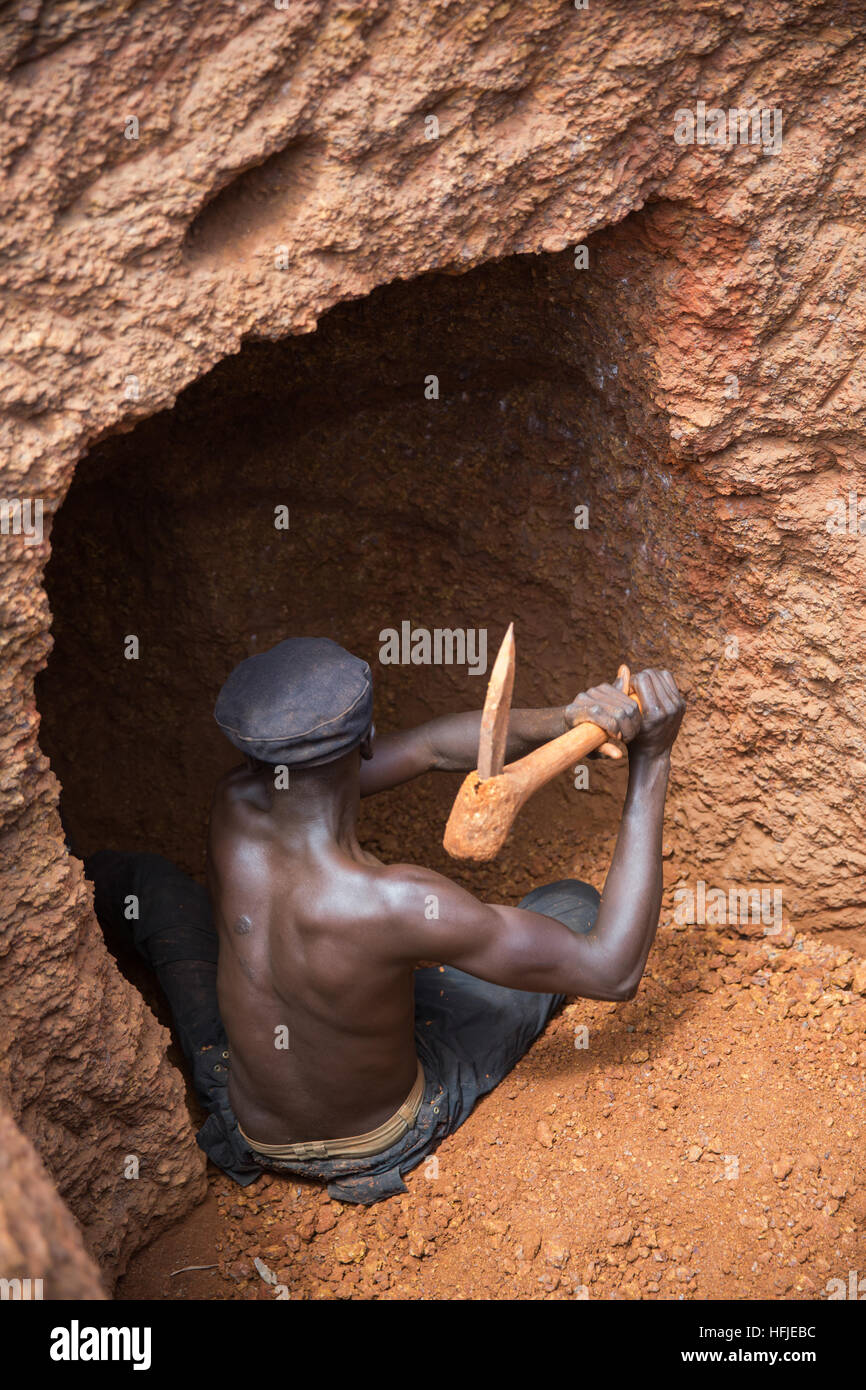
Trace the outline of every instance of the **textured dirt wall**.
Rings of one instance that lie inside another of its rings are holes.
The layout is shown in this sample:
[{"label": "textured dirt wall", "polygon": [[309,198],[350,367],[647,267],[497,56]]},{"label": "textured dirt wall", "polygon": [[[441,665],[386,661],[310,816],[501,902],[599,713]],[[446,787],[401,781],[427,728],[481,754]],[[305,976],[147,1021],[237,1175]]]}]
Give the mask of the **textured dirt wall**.
[{"label": "textured dirt wall", "polygon": [[49,1176],[33,1148],[5,1111],[0,1111],[0,1268],[4,1279],[22,1281],[20,1289],[11,1285],[11,1296],[42,1298],[47,1300],[74,1299],[98,1300],[104,1297],[99,1271],[84,1246],[79,1228],[60,1198]]},{"label": "textured dirt wall", "polygon": [[[461,271],[506,255],[560,252],[608,226],[608,273],[582,273],[598,423],[586,469],[623,479],[623,509],[635,526],[675,491],[685,514],[669,535],[657,521],[644,559],[647,645],[667,635],[660,597],[670,592],[678,659],[689,656],[694,710],[718,754],[709,767],[683,760],[693,824],[676,828],[703,845],[706,861],[742,883],[764,875],[803,887],[791,908],[818,925],[857,925],[864,881],[858,806],[866,769],[859,658],[862,564],[855,537],[825,532],[826,502],[862,485],[863,16],[847,4],[591,6],[480,4],[252,7],[29,4],[2,15],[2,278],[7,310],[1,334],[5,496],[43,499],[48,520],[62,502],[76,462],[94,441],[171,405],[177,392],[247,340],[310,332],[330,305],[434,269]],[[40,579],[50,540],[3,537],[2,822],[7,879],[3,889],[2,1094],[107,1260],[121,1260],[146,1215],[195,1199],[201,1174],[161,1031],[103,951],[77,863],[66,856],[56,814],[57,785],[40,751],[32,680],[48,656],[50,616]],[[698,99],[783,109],[786,137],[779,155],[676,145],[672,113]],[[133,1131],[151,1161],[166,1161],[165,1186],[114,1185],[111,1205],[90,1175],[109,1173]],[[741,638],[737,662],[721,661],[728,632]],[[425,140],[426,116],[438,116],[439,139]],[[606,533],[587,533],[587,548],[604,549]],[[649,572],[665,551],[664,578]]]},{"label": "textured dirt wall", "polygon": [[[463,666],[396,666],[379,662],[380,631],[402,625],[486,631],[492,658],[507,621],[516,620],[519,655],[517,701],[561,705],[593,681],[611,677],[621,659],[674,664],[687,686],[702,655],[690,569],[675,581],[680,556],[711,566],[710,545],[693,554],[694,486],[661,470],[649,421],[607,400],[595,377],[599,326],[569,254],[511,258],[460,277],[432,276],[386,289],[325,316],[315,336],[248,346],[184,393],[174,408],[101,445],[83,462],[56,524],[47,581],[56,647],[37,689],[44,747],[63,786],[63,820],[81,853],[109,845],[159,849],[198,874],[202,869],[207,810],[215,776],[237,759],[210,717],[217,689],[235,661],[292,633],[327,633],[367,657],[375,673],[377,725],[385,729],[449,710],[479,707],[486,681]],[[601,883],[625,778],[606,764],[595,764],[587,793],[564,778],[527,808],[504,857],[466,879],[492,893],[521,895],[536,881],[579,871]],[[363,830],[384,856],[429,861],[455,872],[441,850],[442,828],[459,778],[411,787],[365,805]],[[690,822],[700,809],[687,779],[677,789],[678,824],[670,839],[685,872],[695,857]],[[614,258],[617,242],[639,243],[646,218],[640,214],[590,242],[596,275]],[[698,789],[713,744],[698,718],[688,752]],[[127,633],[141,641],[139,660],[123,657]],[[439,398],[425,396],[425,375],[435,366]],[[574,508],[589,507],[589,530],[575,529]],[[291,510],[288,531],[273,526],[280,504]]]},{"label": "textured dirt wall", "polygon": [[[837,854],[859,829],[857,805],[835,794],[839,747],[812,752],[819,737],[845,742],[844,721],[819,720],[827,680],[803,611],[774,611],[768,598],[771,509],[720,497],[701,467],[671,455],[648,393],[635,326],[611,310],[622,284],[652,285],[666,265],[660,235],[673,240],[669,205],[658,205],[589,240],[592,275],[575,272],[572,254],[510,258],[460,277],[429,276],[327,314],[314,337],[247,346],[186,392],[174,408],[99,446],[82,464],[58,522],[47,582],[57,646],[38,688],[45,748],[64,787],[63,813],[74,843],[86,853],[107,844],[161,849],[197,874],[201,869],[207,808],[214,779],[234,758],[210,719],[216,690],[235,661],[291,632],[325,632],[365,655],[375,670],[380,728],[481,702],[485,682],[463,668],[388,666],[379,663],[379,631],[402,624],[487,630],[491,658],[506,623],[516,619],[519,654],[518,701],[560,704],[619,662],[671,664],[691,698],[691,714],[680,743],[667,834],[668,880],[781,886],[786,912],[809,928],[861,923],[849,874],[837,882]],[[503,858],[467,878],[488,892],[521,894],[539,879],[578,871],[600,882],[616,823],[622,776],[603,763],[591,769],[589,796],[564,779],[528,807]],[[445,779],[365,806],[365,829],[385,856],[444,860],[438,843],[455,780]],[[779,595],[798,593],[808,550],[822,543],[814,501],[802,545],[777,543],[772,584]],[[140,660],[123,659],[128,632],[142,641]],[[424,378],[435,366],[439,399],[425,399]],[[273,527],[278,505],[290,508],[289,531]],[[574,528],[574,507],[588,507],[588,530]],[[833,583],[831,546],[823,583]]]}]

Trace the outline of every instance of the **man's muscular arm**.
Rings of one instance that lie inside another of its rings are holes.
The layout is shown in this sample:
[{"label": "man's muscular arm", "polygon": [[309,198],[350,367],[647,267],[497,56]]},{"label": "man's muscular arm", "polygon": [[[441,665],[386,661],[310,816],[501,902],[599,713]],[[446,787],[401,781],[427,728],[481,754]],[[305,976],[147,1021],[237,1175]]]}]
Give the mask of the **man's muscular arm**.
[{"label": "man's muscular arm", "polygon": [[[481,710],[436,718],[413,729],[377,736],[373,742],[372,757],[361,764],[361,795],[366,796],[401,784],[427,771],[471,771],[476,765],[481,719]],[[627,740],[633,737],[640,723],[637,704],[614,686],[602,685],[581,694],[568,705],[544,709],[511,710],[505,760],[511,762],[564,733],[575,724],[585,720],[597,723],[613,737]]]},{"label": "man's muscular arm", "polygon": [[[579,936],[554,919],[521,909],[485,904],[440,875],[420,870],[394,869],[395,917],[410,956],[447,963],[491,982],[525,990],[555,992],[607,1000],[627,1000],[636,992],[657,927],[662,891],[662,824],[672,747],[686,707],[669,672],[647,671],[634,678],[644,712],[641,731],[630,746],[628,789],[619,833],[596,922],[590,933]],[[438,899],[438,920],[426,921],[424,907],[430,893]]]}]

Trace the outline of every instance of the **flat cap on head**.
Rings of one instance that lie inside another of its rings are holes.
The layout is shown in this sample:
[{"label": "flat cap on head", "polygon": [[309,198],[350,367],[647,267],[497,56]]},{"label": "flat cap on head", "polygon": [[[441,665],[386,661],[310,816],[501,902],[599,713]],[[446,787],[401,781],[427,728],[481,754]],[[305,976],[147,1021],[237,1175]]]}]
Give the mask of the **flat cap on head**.
[{"label": "flat cap on head", "polygon": [[368,733],[372,720],[372,679],[369,665],[327,638],[291,638],[240,663],[228,677],[219,694],[214,712],[218,725],[230,741],[244,753],[268,763],[308,767],[328,763],[357,747]]}]

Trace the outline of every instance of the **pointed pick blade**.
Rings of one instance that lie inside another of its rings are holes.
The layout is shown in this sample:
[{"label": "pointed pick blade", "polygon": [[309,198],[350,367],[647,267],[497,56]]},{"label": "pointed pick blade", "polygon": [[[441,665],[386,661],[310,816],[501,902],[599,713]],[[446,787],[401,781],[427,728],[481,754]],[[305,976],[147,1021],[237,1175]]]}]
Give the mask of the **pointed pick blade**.
[{"label": "pointed pick blade", "polygon": [[515,667],[515,647],[512,621],[508,628],[493,666],[483,709],[480,730],[477,771],[480,781],[500,775],[504,767]]}]

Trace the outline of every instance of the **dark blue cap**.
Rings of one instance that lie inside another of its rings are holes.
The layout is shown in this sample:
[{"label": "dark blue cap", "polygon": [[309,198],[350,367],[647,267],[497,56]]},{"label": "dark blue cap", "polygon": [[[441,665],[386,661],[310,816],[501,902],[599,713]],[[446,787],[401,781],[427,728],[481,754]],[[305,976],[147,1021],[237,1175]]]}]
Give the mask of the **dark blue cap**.
[{"label": "dark blue cap", "polygon": [[268,763],[298,766],[328,763],[358,746],[368,732],[372,721],[372,679],[369,665],[327,638],[290,638],[263,653],[246,659],[232,671],[218,695],[214,715],[222,731],[239,750]]}]

